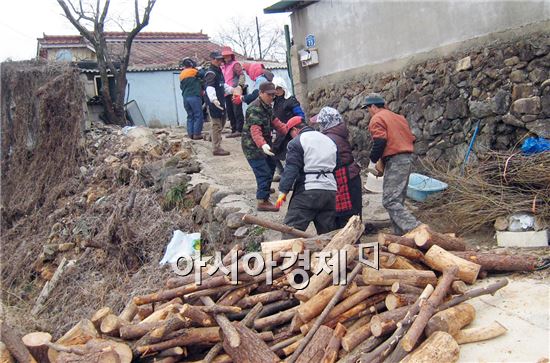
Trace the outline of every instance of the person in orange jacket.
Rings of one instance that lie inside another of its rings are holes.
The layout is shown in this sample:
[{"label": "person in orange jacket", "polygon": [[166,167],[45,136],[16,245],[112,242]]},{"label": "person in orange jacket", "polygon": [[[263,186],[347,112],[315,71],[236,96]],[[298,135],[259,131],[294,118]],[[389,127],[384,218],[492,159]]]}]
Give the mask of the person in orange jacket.
[{"label": "person in orange jacket", "polygon": [[184,105],[187,115],[187,133],[189,138],[195,140],[199,140],[203,139],[202,133],[203,123],[204,121],[202,107],[202,87],[200,79],[198,77],[198,71],[196,68],[196,63],[190,58],[186,58],[181,62],[184,68],[179,75],[180,83]]}]

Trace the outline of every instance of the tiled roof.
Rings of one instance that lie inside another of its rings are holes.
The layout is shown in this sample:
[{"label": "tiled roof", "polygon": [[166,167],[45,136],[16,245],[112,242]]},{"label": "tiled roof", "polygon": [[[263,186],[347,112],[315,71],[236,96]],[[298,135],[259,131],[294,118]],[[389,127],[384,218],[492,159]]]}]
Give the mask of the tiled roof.
[{"label": "tiled roof", "polygon": [[[141,32],[135,37],[132,44],[129,68],[130,71],[173,70],[180,69],[179,62],[186,57],[190,57],[202,64],[209,59],[209,54],[213,51],[221,51],[221,46],[210,41],[207,34],[198,33]],[[61,36],[44,34],[43,38],[38,39],[40,47],[60,47],[64,45],[71,47],[90,46],[88,42],[80,35]],[[106,37],[111,54],[122,54],[123,47],[126,34],[119,32],[107,32]],[[287,65],[274,62],[264,62],[267,69],[284,68]],[[240,54],[235,54],[240,61],[247,61]]]}]

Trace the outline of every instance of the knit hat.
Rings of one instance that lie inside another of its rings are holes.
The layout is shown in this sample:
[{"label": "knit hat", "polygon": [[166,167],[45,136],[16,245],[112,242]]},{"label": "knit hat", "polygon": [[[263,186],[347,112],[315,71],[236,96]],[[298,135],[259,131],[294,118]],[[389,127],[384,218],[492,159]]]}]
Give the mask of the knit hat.
[{"label": "knit hat", "polygon": [[303,120],[304,119],[300,116],[294,116],[288,120],[286,124],[288,130],[293,129],[291,128],[296,127],[300,129],[306,126],[307,126]]}]

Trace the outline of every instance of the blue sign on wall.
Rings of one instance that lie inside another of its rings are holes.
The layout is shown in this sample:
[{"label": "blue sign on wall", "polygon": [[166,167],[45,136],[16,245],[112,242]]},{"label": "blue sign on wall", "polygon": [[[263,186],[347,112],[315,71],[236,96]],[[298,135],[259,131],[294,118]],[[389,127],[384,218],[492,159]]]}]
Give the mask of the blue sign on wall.
[{"label": "blue sign on wall", "polygon": [[316,40],[314,35],[313,34],[309,34],[305,37],[306,47],[311,48],[315,47],[316,43]]}]

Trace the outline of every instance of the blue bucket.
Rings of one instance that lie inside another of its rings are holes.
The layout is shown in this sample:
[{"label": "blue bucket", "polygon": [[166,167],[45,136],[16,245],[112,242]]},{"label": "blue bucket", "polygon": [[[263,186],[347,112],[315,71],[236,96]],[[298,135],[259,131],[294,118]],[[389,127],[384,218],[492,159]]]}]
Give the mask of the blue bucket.
[{"label": "blue bucket", "polygon": [[411,199],[416,201],[421,202],[425,201],[428,196],[445,190],[448,186],[447,184],[441,181],[421,174],[415,173],[411,173],[409,179],[407,191],[407,197]]}]

